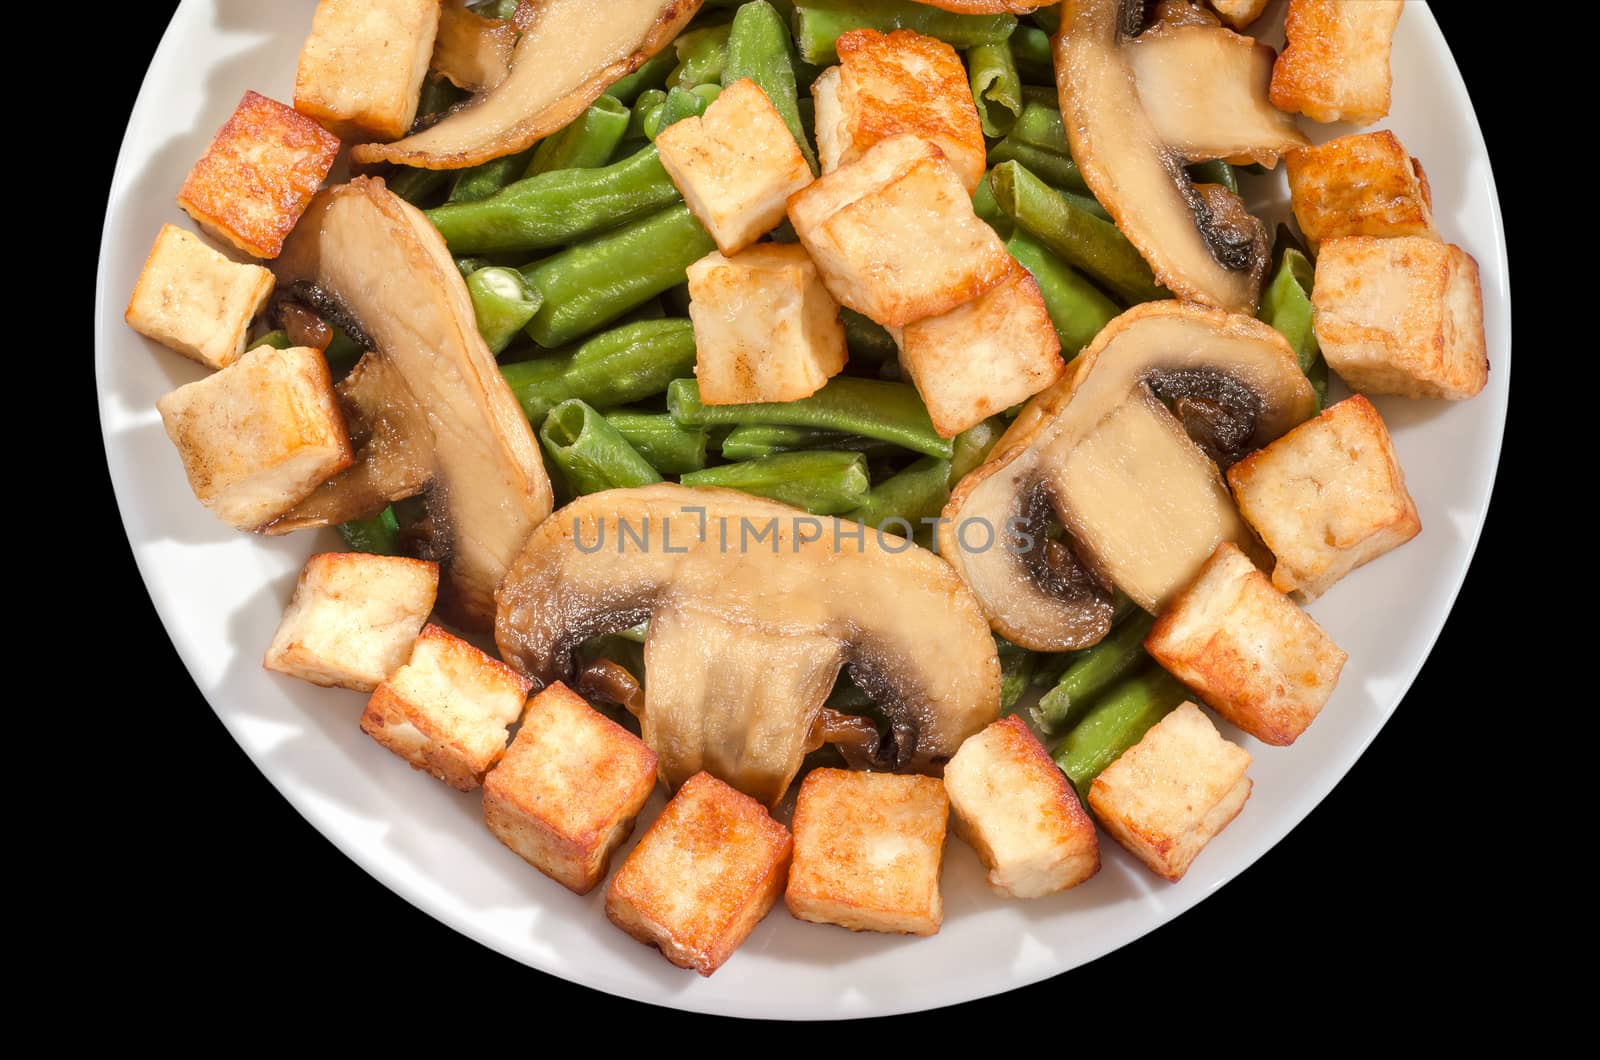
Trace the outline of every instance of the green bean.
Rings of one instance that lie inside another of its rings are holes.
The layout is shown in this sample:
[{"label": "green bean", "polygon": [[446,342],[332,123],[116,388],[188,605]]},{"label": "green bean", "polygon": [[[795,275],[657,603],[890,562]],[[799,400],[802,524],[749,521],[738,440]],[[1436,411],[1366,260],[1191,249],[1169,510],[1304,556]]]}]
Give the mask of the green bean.
[{"label": "green bean", "polygon": [[379,555],[391,556],[400,555],[400,527],[393,507],[386,507],[380,514],[368,519],[350,521],[338,525],[337,530],[346,547],[354,551]]},{"label": "green bean", "polygon": [[653,413],[622,409],[605,413],[606,420],[662,475],[676,475],[705,468],[709,433],[707,429],[686,427],[679,424],[666,413]]},{"label": "green bean", "polygon": [[1051,188],[1017,162],[1007,162],[993,169],[990,178],[997,202],[1022,227],[1069,264],[1084,271],[1130,303],[1166,298],[1169,293],[1157,285],[1151,270],[1139,252],[1113,224],[1093,215],[1060,191]]},{"label": "green bean", "polygon": [[663,88],[668,77],[678,63],[675,50],[666,49],[644,62],[637,70],[609,86],[605,93],[626,106],[631,106],[641,93],[650,90]]},{"label": "green bean", "polygon": [[512,154],[458,172],[446,202],[451,204],[479,202],[488,198],[502,190],[523,174],[530,162],[533,150]]},{"label": "green bean", "polygon": [[[990,148],[985,159],[991,167],[1011,161],[1019,162],[1052,188],[1083,194],[1087,187],[1080,170],[1071,158],[1041,149],[1008,136]],[[1094,200],[1084,196],[1080,203],[1092,213],[1105,219],[1110,217]]]},{"label": "green bean", "polygon": [[1071,153],[1060,112],[1055,102],[1043,103],[1027,103],[1009,134],[1018,142],[1071,159]]},{"label": "green bean", "polygon": [[477,13],[483,17],[493,19],[508,20],[512,18],[518,5],[518,0],[481,0],[483,1],[472,5]]},{"label": "green bean", "polygon": [[731,25],[725,24],[689,30],[679,35],[673,43],[679,63],[666,82],[671,86],[688,89],[703,84],[720,81],[728,56]]},{"label": "green bean", "polygon": [[285,330],[281,329],[275,329],[259,336],[247,345],[247,351],[263,346],[281,350],[290,348],[292,345]]},{"label": "green bean", "polygon": [[1103,769],[1140,740],[1149,729],[1189,697],[1189,690],[1162,669],[1153,665],[1107,690],[1055,750],[1054,759],[1082,798],[1086,798],[1090,785]]},{"label": "green bean", "polygon": [[474,271],[466,281],[473,306],[479,332],[493,353],[499,354],[511,343],[532,318],[542,301],[542,295],[528,284],[516,269],[491,266]]},{"label": "green bean", "polygon": [[691,374],[696,360],[693,327],[687,319],[671,318],[631,323],[594,336],[569,355],[543,357],[502,366],[502,372],[531,423],[543,423],[551,408],[567,398],[577,398],[600,409],[624,405],[662,392],[672,380]]},{"label": "green bean", "polygon": [[330,324],[330,341],[323,351],[325,360],[336,373],[353,366],[365,352],[362,346],[349,336],[342,328]]},{"label": "green bean", "polygon": [[661,130],[686,118],[702,115],[720,92],[720,85],[709,83],[696,86],[692,89],[676,87],[670,89],[663,104],[645,117],[645,135],[653,141]]},{"label": "green bean", "polygon": [[661,476],[598,411],[581,400],[568,399],[551,410],[539,431],[540,443],[574,495],[579,496],[609,489],[642,486],[661,481]]},{"label": "green bean", "polygon": [[995,198],[992,186],[987,174],[979,182],[973,194],[972,201],[975,214],[992,227],[1002,239],[1010,238],[1015,226],[1012,219],[1000,206]]},{"label": "green bean", "polygon": [[437,77],[430,76],[425,79],[420,89],[417,116],[420,119],[444,112],[457,103],[467,98],[468,93],[441,76]]},{"label": "green bean", "polygon": [[841,308],[841,319],[844,329],[850,358],[876,363],[898,358],[898,348],[885,328],[863,315],[847,308]]},{"label": "green bean", "polygon": [[720,443],[721,456],[729,460],[749,460],[782,452],[819,449],[845,450],[879,455],[891,451],[896,447],[882,440],[817,428],[767,424],[743,424],[733,428]]},{"label": "green bean", "polygon": [[1221,159],[1188,165],[1187,173],[1191,181],[1196,184],[1217,184],[1235,194],[1239,194],[1239,184],[1235,168]]},{"label": "green bean", "polygon": [[948,458],[952,451],[951,442],[935,433],[925,407],[913,386],[839,375],[810,397],[783,403],[703,405],[696,383],[691,379],[676,379],[667,389],[667,406],[674,419],[691,426],[727,424],[771,424],[824,428],[883,440],[926,455]]},{"label": "green bean", "polygon": [[1019,231],[1006,243],[1008,252],[1032,274],[1039,285],[1047,311],[1061,343],[1064,357],[1070,361],[1120,312],[1118,306],[1090,282],[1025,232]]},{"label": "green bean", "polygon": [[407,167],[397,167],[385,177],[385,188],[409,203],[419,206],[437,193],[448,182],[450,174],[446,171],[422,169]]},{"label": "green bean", "polygon": [[526,178],[561,169],[592,169],[604,166],[611,160],[627,129],[630,118],[630,111],[612,96],[603,95],[576,119],[538,144],[522,177]]},{"label": "green bean", "polygon": [[1319,405],[1327,403],[1328,367],[1322,354],[1313,326],[1313,311],[1310,295],[1313,287],[1314,269],[1308,258],[1299,250],[1284,244],[1280,230],[1279,263],[1263,294],[1259,318],[1285,336],[1294,349],[1301,368],[1317,393]]},{"label": "green bean", "polygon": [[782,118],[814,174],[819,171],[816,157],[804,127],[800,106],[792,38],[782,15],[766,0],[754,0],[739,7],[732,22],[726,62],[722,75],[722,84],[726,86],[746,77],[761,88]]},{"label": "green bean", "polygon": [[1056,685],[1060,677],[1082,652],[1069,651],[1058,653],[1039,653],[1039,662],[1030,678],[1033,687],[1047,691]]},{"label": "green bean", "polygon": [[715,243],[681,203],[579,244],[525,269],[523,274],[544,294],[544,302],[525,330],[540,346],[556,347],[592,332],[683,281],[688,266],[715,249]]},{"label": "green bean", "polygon": [[987,460],[989,455],[1009,425],[1004,416],[994,415],[960,433],[953,440],[953,451],[951,460],[949,484],[952,488],[964,477]]},{"label": "green bean", "polygon": [[900,29],[908,29],[946,41],[958,50],[1004,42],[1018,23],[1013,15],[963,15],[950,13],[912,0],[797,0],[793,20],[794,34],[800,57],[805,62],[825,67],[839,62],[835,46],[838,36],[853,29],[872,28],[884,32]]},{"label": "green bean", "polygon": [[1059,7],[1053,5],[1040,8],[1031,13],[1030,20],[1044,32],[1048,35],[1054,35],[1059,29],[1061,16]]},{"label": "green bean", "polygon": [[426,212],[431,222],[439,229],[451,251],[456,255],[532,250],[560,246],[659,210],[681,198],[652,146],[604,168],[557,170],[519,181],[487,199],[473,203],[448,204]]},{"label": "green bean", "polygon": [[686,486],[706,486],[730,488],[786,503],[818,515],[833,515],[857,509],[867,497],[870,485],[864,457],[858,453],[835,451],[807,451],[777,454],[753,460],[723,465],[681,475],[680,482]]},{"label": "green bean", "polygon": [[969,50],[966,55],[970,85],[984,135],[990,137],[1005,136],[1024,109],[1021,94],[1021,80],[1008,42],[979,45]]},{"label": "green bean", "polygon": [[1140,611],[1120,623],[1098,644],[1080,653],[1053,688],[1043,696],[1033,713],[1034,720],[1045,733],[1053,733],[1067,729],[1081,716],[1088,705],[1111,685],[1148,662],[1143,645],[1155,619],[1146,612]]},{"label": "green bean", "polygon": [[1048,34],[1035,26],[1019,25],[1009,40],[1014,62],[1022,79],[1030,83],[1050,86],[1051,92],[1055,92],[1053,57]]},{"label": "green bean", "polygon": [[667,92],[661,89],[651,89],[641,94],[631,108],[629,122],[625,130],[625,139],[648,139],[645,133],[646,125],[651,115],[657,113],[666,100]]},{"label": "green bean", "polygon": [[1000,703],[1002,716],[1011,714],[1015,709],[1022,695],[1029,686],[1033,672],[1038,664],[1039,656],[1032,652],[1024,651],[1001,659],[1001,674]]},{"label": "green bean", "polygon": [[861,507],[849,513],[847,517],[868,526],[881,529],[891,521],[902,530],[913,530],[921,526],[923,520],[937,517],[949,498],[950,460],[926,455],[873,487]]}]

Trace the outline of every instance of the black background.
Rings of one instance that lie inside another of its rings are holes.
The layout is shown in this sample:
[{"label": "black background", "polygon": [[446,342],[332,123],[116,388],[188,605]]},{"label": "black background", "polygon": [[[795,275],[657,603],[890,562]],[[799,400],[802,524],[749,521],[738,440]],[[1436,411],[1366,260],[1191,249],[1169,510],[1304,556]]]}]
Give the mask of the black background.
[{"label": "black background", "polygon": [[[1448,1003],[1457,984],[1482,984],[1489,945],[1516,930],[1522,911],[1498,899],[1516,837],[1495,813],[1497,772],[1485,770],[1482,719],[1500,660],[1512,655],[1503,607],[1509,583],[1522,572],[1512,515],[1522,447],[1514,408],[1493,508],[1473,568],[1439,644],[1398,713],[1330,797],[1266,857],[1195,909],[1154,933],[1092,964],[1030,988],[940,1013],[939,1024],[999,1030],[997,1046],[1027,1025],[1052,1032],[1057,1048],[1071,1048],[1086,1027],[1121,1028],[1131,1041],[1178,1046],[1242,1033],[1217,1021],[1305,1016],[1350,1030],[1383,1012],[1414,1013],[1418,989]],[[88,795],[94,808],[75,815],[78,850],[98,891],[86,953],[102,970],[114,968],[125,1000],[153,987],[186,1011],[245,1012],[253,1035],[264,1002],[293,1002],[286,1019],[325,1017],[376,1030],[434,1029],[468,1049],[497,1040],[498,1012],[550,1018],[565,1031],[599,1039],[608,1026],[694,1034],[691,1017],[596,994],[523,967],[450,931],[378,885],[306,824],[254,769],[198,694],[161,630],[116,523],[103,458],[90,457],[96,491],[85,508],[102,526],[97,590],[114,606],[122,633],[95,663],[103,673],[136,683],[146,717],[132,743],[114,742]],[[99,152],[85,168],[84,214],[100,216],[122,126],[171,5],[107,5],[93,15],[95,35],[116,43],[118,58],[98,64]],[[1516,198],[1507,183],[1519,165],[1510,111],[1489,94],[1502,91],[1507,28],[1487,24],[1477,5],[1434,4],[1480,112],[1508,212]],[[538,1049],[537,1034],[519,1040]]]}]

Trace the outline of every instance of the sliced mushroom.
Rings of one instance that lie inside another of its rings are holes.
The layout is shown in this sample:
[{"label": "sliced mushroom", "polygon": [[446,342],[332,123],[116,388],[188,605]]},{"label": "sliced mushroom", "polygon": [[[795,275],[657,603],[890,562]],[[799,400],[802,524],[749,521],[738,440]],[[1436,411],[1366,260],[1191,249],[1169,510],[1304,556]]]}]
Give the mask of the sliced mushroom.
[{"label": "sliced mushroom", "polygon": [[497,86],[509,73],[511,57],[518,37],[516,27],[510,20],[486,18],[468,8],[465,0],[444,0],[430,67],[457,87],[470,92],[484,92]]},{"label": "sliced mushroom", "polygon": [[[1091,190],[1150,264],[1158,281],[1182,299],[1242,312],[1254,310],[1270,252],[1263,225],[1248,246],[1238,243],[1239,227],[1227,231],[1217,218],[1245,212],[1242,203],[1218,209],[1217,195],[1238,199],[1224,189],[1202,194],[1191,183],[1183,167],[1188,156],[1215,157],[1219,144],[1226,157],[1272,157],[1287,144],[1304,142],[1296,133],[1267,125],[1261,115],[1241,104],[1261,87],[1240,82],[1257,70],[1226,59],[1238,52],[1219,35],[1235,36],[1221,27],[1167,22],[1149,31],[1153,44],[1135,60],[1146,26],[1143,0],[1064,0],[1061,29],[1053,41],[1062,114],[1071,150]],[[1167,96],[1178,91],[1189,93],[1182,100]],[[1174,144],[1168,136],[1179,136],[1186,143]],[[1209,45],[1201,39],[1218,35]]]},{"label": "sliced mushroom", "polygon": [[551,510],[551,490],[530,427],[477,330],[469,293],[438,232],[419,211],[388,191],[381,180],[362,178],[319,194],[275,263],[279,282],[346,329],[369,350],[338,388],[357,450],[357,462],[262,530],[271,535],[375,516],[390,502],[422,494],[428,511],[415,538],[418,552],[443,564],[440,606],[447,618],[467,628],[488,628],[494,617],[493,591],[532,530]]},{"label": "sliced mushroom", "polygon": [[459,169],[524,150],[574,119],[614,82],[632,72],[669,43],[700,8],[703,0],[543,0],[518,7],[518,19],[523,31],[512,54],[508,75],[495,88],[474,97],[428,128],[391,144],[357,144],[351,155],[359,163],[387,162],[427,169]]},{"label": "sliced mushroom", "polygon": [[[1285,338],[1253,318],[1171,301],[1143,303],[1112,321],[1076,361],[1066,380],[1030,401],[986,463],[963,479],[944,510],[939,549],[960,572],[997,631],[1021,647],[1052,652],[1095,644],[1109,628],[1115,588],[1152,613],[1183,587],[1222,540],[1258,550],[1235,508],[1217,467],[1277,437],[1316,412],[1317,400]],[[962,524],[976,520],[1009,545],[978,551],[964,545],[983,536],[962,533]],[[1065,528],[1065,540],[1051,540],[1052,516]]]},{"label": "sliced mushroom", "polygon": [[823,722],[822,733],[850,743],[858,759],[882,769],[936,770],[971,735],[998,715],[1000,671],[994,644],[981,611],[949,566],[927,551],[888,537],[737,492],[661,484],[588,495],[559,511],[536,530],[498,591],[497,644],[508,663],[543,682],[571,679],[577,649],[585,640],[650,620],[645,652],[644,738],[659,756],[661,777],[673,787],[703,768],[770,805],[782,797],[812,742],[825,700],[844,666],[891,720],[888,732],[864,749],[858,727]]}]

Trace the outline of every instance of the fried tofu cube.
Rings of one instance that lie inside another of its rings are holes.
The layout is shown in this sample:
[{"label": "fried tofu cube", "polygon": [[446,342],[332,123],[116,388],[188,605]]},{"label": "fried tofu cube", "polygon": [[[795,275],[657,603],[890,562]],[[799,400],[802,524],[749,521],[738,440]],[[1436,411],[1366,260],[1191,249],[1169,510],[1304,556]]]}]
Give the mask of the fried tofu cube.
[{"label": "fried tofu cube", "polygon": [[1422,530],[1417,508],[1409,493],[1389,434],[1378,412],[1364,396],[1356,395],[1335,405],[1229,468],[1227,476],[1240,512],[1277,558],[1271,581],[1281,592],[1294,593],[1305,603],[1315,599],[1346,574],[1412,539]]},{"label": "fried tofu cube", "polygon": [[454,788],[467,792],[479,786],[485,773],[499,761],[505,750],[509,727],[522,715],[532,682],[509,667],[435,625],[427,625],[413,646],[408,661],[378,685],[360,719],[360,728],[388,750]]},{"label": "fried tofu cube", "polygon": [[1187,701],[1151,728],[1140,741],[1105,768],[1090,784],[1089,805],[1105,830],[1157,874],[1174,883],[1181,879],[1202,849],[1238,815],[1251,793],[1252,783],[1246,774],[1252,756],[1222,736],[1201,709]]},{"label": "fried tofu cube", "polygon": [[1391,41],[1403,7],[1403,0],[1290,0],[1285,26],[1286,45],[1275,63],[1269,94],[1273,105],[1284,111],[1303,114],[1316,121],[1369,124],[1386,116],[1390,110],[1392,77],[1390,67]]},{"label": "fried tofu cube", "polygon": [[811,183],[813,176],[799,146],[764,91],[747,77],[725,88],[701,116],[684,119],[661,131],[656,141],[662,165],[682,193],[689,209],[714,239],[722,253],[731,257],[783,222],[788,197]]},{"label": "fried tofu cube", "polygon": [[191,168],[178,197],[178,203],[205,231],[258,258],[274,258],[331,169],[341,142],[315,122],[280,103],[248,90],[232,116],[221,128],[204,156]]},{"label": "fried tofu cube", "polygon": [[756,801],[703,771],[684,783],[634,849],[607,888],[605,907],[608,919],[637,940],[657,947],[671,963],[710,976],[728,959],[779,899],[790,864],[793,844],[789,832]]},{"label": "fried tofu cube", "polygon": [[312,22],[312,29],[300,52],[295,81],[295,110],[316,119],[338,136],[392,140],[405,135],[415,119],[423,80],[428,70],[441,17],[440,0],[319,0]]},{"label": "fried tofu cube", "polygon": [[275,286],[274,275],[264,267],[233,262],[184,229],[168,224],[159,232],[124,313],[127,323],[141,334],[208,367],[221,370],[234,362],[244,351],[250,322],[263,309]]},{"label": "fried tofu cube", "polygon": [[802,246],[770,243],[755,246],[729,258],[716,251],[688,267],[689,311],[694,326],[697,355],[696,373],[703,402],[711,405],[791,401],[810,396],[844,368],[848,356],[837,304],[822,283],[816,268]]},{"label": "fried tofu cube", "polygon": [[1163,611],[1144,642],[1148,654],[1238,728],[1273,746],[1288,746],[1304,732],[1330,698],[1347,656],[1306,613],[1270,583],[1245,554],[1230,542],[1222,542],[1191,583]]},{"label": "fried tofu cube", "polygon": [[1430,192],[1418,161],[1410,157],[1393,133],[1385,131],[1341,137],[1323,144],[1290,151],[1285,157],[1294,213],[1305,236],[1313,248],[1326,239],[1349,236],[1397,237],[1406,236],[1437,238],[1432,216]]},{"label": "fried tofu cube", "polygon": [[830,69],[813,84],[820,163],[825,174],[851,162],[880,141],[907,133],[938,145],[970,195],[976,188],[986,169],[986,146],[968,77],[959,55],[949,43],[906,29],[884,34],[872,29],[856,29],[841,35],[836,43],[841,65]]},{"label": "fried tofu cube", "polygon": [[1210,0],[1210,5],[1226,24],[1237,30],[1242,30],[1254,22],[1262,15],[1271,0]]},{"label": "fried tofu cube", "polygon": [[318,684],[369,692],[404,663],[434,605],[439,581],[439,565],[428,561],[363,553],[323,553],[312,556],[303,569],[289,605],[262,662],[267,669]]},{"label": "fried tofu cube", "polygon": [[794,917],[811,922],[835,924],[853,930],[925,935],[937,934],[942,922],[941,868],[949,805],[942,780],[930,777],[821,768],[812,770],[801,785],[793,818],[794,858],[784,899]]},{"label": "fried tofu cube", "polygon": [[585,894],[604,878],[611,853],[632,831],[634,820],[655,786],[657,757],[643,741],[594,709],[558,681],[540,692],[528,705],[522,724],[503,758],[483,779],[486,826],[508,847],[534,867],[576,893]]},{"label": "fried tofu cube", "polygon": [[944,781],[957,834],[976,850],[988,873],[988,884],[999,895],[1017,898],[1043,897],[1076,886],[1093,876],[1101,866],[1096,828],[1067,779],[1022,719],[1014,715],[998,720],[964,742],[945,768]]},{"label": "fried tofu cube", "polygon": [[245,354],[230,367],[167,394],[156,403],[168,436],[177,447],[195,497],[226,523],[240,529],[258,529],[309,495],[318,485],[353,462],[352,450],[324,356],[316,349],[260,347]]},{"label": "fried tofu cube", "polygon": [[1044,304],[1037,282],[1025,267],[1014,263],[1010,276],[998,286],[947,313],[921,320],[898,331],[901,361],[927,407],[936,431],[949,438],[993,415],[1018,404],[1054,383],[1065,373],[1060,342]]},{"label": "fried tofu cube", "polygon": [[1352,389],[1366,393],[1459,400],[1477,395],[1487,383],[1489,372],[1479,271],[1475,259],[1460,247],[1427,238],[1347,237],[1325,241],[1317,258],[1313,295],[1315,333],[1329,365]]},{"label": "fried tofu cube", "polygon": [[937,146],[908,134],[880,141],[856,160],[819,179],[789,199],[789,217],[801,241],[817,265],[826,286],[837,301],[887,327],[899,327],[948,312],[990,290],[1012,275],[1012,261],[994,230],[975,215],[969,195]]}]

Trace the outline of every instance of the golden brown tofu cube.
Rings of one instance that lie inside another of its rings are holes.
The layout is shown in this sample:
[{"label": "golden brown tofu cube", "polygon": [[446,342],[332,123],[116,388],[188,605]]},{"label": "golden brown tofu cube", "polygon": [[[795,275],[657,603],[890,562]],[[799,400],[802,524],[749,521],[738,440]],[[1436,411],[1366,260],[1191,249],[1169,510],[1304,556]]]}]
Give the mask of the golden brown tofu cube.
[{"label": "golden brown tofu cube", "polygon": [[686,118],[661,131],[656,141],[662,165],[682,193],[691,212],[705,227],[723,254],[732,256],[750,245],[784,221],[787,198],[812,182],[813,175],[792,134],[763,90],[746,77],[727,87],[708,107],[703,116]]},{"label": "golden brown tofu cube", "polygon": [[1237,30],[1242,30],[1254,22],[1262,15],[1271,0],[1210,0],[1210,5],[1226,24]]},{"label": "golden brown tofu cube", "polygon": [[810,257],[799,245],[768,243],[755,246],[729,258],[717,251],[688,267],[689,312],[694,325],[697,354],[696,372],[702,400],[709,405],[792,401],[811,395],[842,370],[848,357],[838,306],[824,286]]},{"label": "golden brown tofu cube", "polygon": [[993,288],[1011,276],[1013,263],[993,229],[976,216],[969,196],[937,146],[912,136],[884,139],[856,160],[817,180],[789,199],[789,216],[800,239],[819,269],[826,287],[837,301],[888,327],[900,327],[950,311]]},{"label": "golden brown tofu cube", "polygon": [[639,941],[657,947],[671,963],[709,976],[725,962],[775,904],[784,887],[792,852],[791,835],[761,804],[707,773],[698,773],[683,784],[628,857],[608,887],[605,903],[607,918]]},{"label": "golden brown tofu cube", "polygon": [[258,529],[305,498],[321,483],[353,462],[352,449],[322,352],[307,348],[275,349],[262,346],[245,354],[230,367],[164,395],[157,406],[169,437],[178,450],[195,497],[226,523],[240,529]]},{"label": "golden brown tofu cube", "polygon": [[810,771],[801,787],[794,812],[794,860],[784,898],[792,914],[802,920],[840,925],[851,930],[927,935],[936,934],[942,924],[941,868],[949,805],[943,783],[937,778],[821,768]]},{"label": "golden brown tofu cube", "polygon": [[125,321],[139,333],[215,370],[229,366],[244,352],[249,324],[271,296],[275,281],[272,272],[259,266],[233,262],[187,231],[164,224],[148,256],[125,313]]},{"label": "golden brown tofu cube", "polygon": [[928,408],[933,425],[941,436],[951,437],[991,416],[1018,404],[1054,383],[1065,371],[1059,339],[1047,312],[1037,282],[1022,265],[1014,263],[1009,277],[998,286],[951,311],[907,326],[897,335],[904,367]]},{"label": "golden brown tofu cube", "polygon": [[340,141],[316,123],[280,103],[248,90],[236,110],[218,133],[204,156],[192,167],[178,196],[178,205],[211,234],[258,258],[274,258],[280,253],[284,241],[327,176],[339,150]]},{"label": "golden brown tofu cube", "polygon": [[1093,876],[1101,866],[1096,828],[1067,779],[1022,719],[1014,715],[998,720],[964,742],[945,768],[944,781],[957,834],[974,848],[988,871],[988,883],[997,894],[1018,898],[1042,897],[1078,885]]},{"label": "golden brown tofu cube", "polygon": [[1330,698],[1347,656],[1306,613],[1275,587],[1235,545],[1223,541],[1195,579],[1163,611],[1144,643],[1152,657],[1234,725],[1269,744],[1286,747],[1305,731]]},{"label": "golden brown tofu cube", "polygon": [[884,34],[872,29],[856,29],[841,35],[836,44],[841,63],[813,83],[819,156],[824,174],[852,162],[875,144],[891,136],[910,134],[938,145],[970,195],[986,169],[986,147],[972,92],[962,60],[950,44],[906,29]]},{"label": "golden brown tofu cube", "polygon": [[1313,248],[1326,239],[1349,236],[1411,236],[1437,238],[1433,223],[1430,198],[1420,165],[1410,157],[1393,133],[1385,131],[1341,137],[1324,144],[1295,150],[1285,157],[1294,213],[1305,237]]},{"label": "golden brown tofu cube", "polygon": [[1346,574],[1414,538],[1422,526],[1384,422],[1367,398],[1357,395],[1335,405],[1229,468],[1227,476],[1241,514],[1277,558],[1271,581],[1281,592],[1296,594],[1304,603],[1315,599]]},{"label": "golden brown tofu cube", "polygon": [[439,627],[428,624],[414,644],[408,661],[378,686],[360,719],[360,728],[388,750],[454,788],[465,791],[479,787],[484,775],[504,754],[509,728],[522,714],[531,682],[508,666]]},{"label": "golden brown tofu cube", "polygon": [[1139,742],[1104,769],[1091,784],[1088,802],[1099,822],[1117,841],[1159,875],[1174,883],[1183,877],[1199,852],[1236,817],[1249,797],[1252,784],[1246,773],[1252,756],[1223,737],[1198,706],[1186,702],[1153,726]]},{"label": "golden brown tofu cube", "polygon": [[1285,26],[1287,42],[1274,67],[1270,91],[1271,102],[1281,110],[1304,114],[1316,121],[1368,124],[1384,117],[1389,113],[1391,85],[1390,56],[1392,38],[1403,8],[1403,0],[1290,0]]},{"label": "golden brown tofu cube", "polygon": [[295,110],[316,119],[340,136],[393,140],[404,135],[413,123],[440,23],[441,0],[319,0],[309,35],[300,53],[295,82]]},{"label": "golden brown tofu cube", "polygon": [[1461,247],[1426,238],[1349,237],[1325,241],[1317,258],[1313,296],[1315,333],[1329,365],[1352,389],[1367,393],[1458,400],[1475,396],[1486,385],[1489,371],[1478,265]]},{"label": "golden brown tofu cube", "polygon": [[312,556],[303,569],[292,598],[264,660],[265,668],[317,684],[370,692],[405,662],[435,603],[440,573],[436,562],[361,553],[325,553]]},{"label": "golden brown tofu cube", "polygon": [[509,848],[540,871],[576,893],[585,894],[605,877],[611,852],[629,835],[635,818],[655,786],[657,757],[640,739],[600,713],[558,681],[540,692],[529,704],[518,732],[502,759],[483,779],[486,826]]}]

